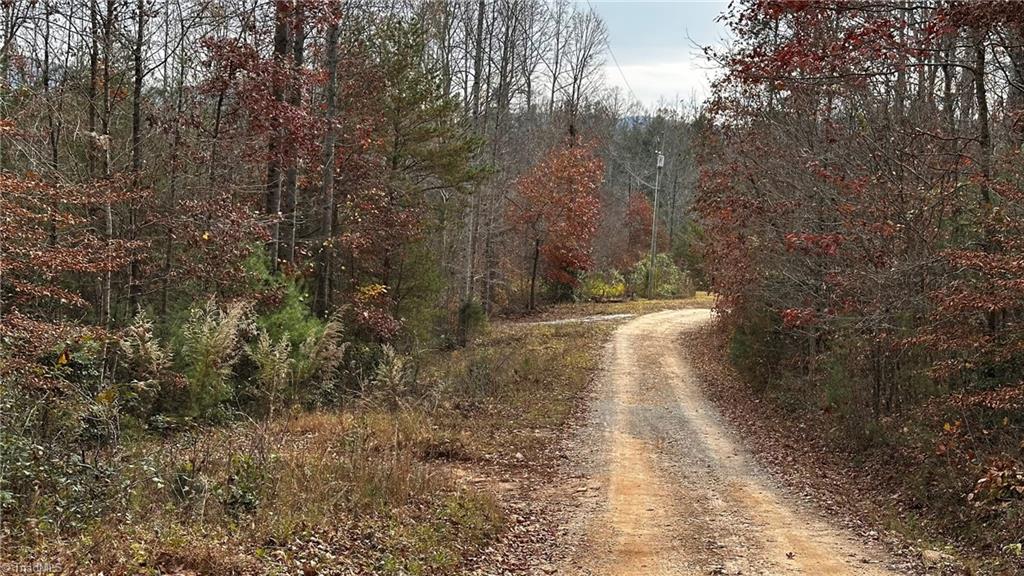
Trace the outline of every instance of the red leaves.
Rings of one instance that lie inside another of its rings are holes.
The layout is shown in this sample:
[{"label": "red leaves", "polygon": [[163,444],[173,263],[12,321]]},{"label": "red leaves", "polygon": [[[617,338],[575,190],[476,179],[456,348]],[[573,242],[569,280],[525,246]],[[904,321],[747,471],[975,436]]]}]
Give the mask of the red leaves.
[{"label": "red leaves", "polygon": [[783,324],[787,328],[795,328],[803,326],[809,326],[814,324],[816,320],[816,313],[814,309],[800,308],[790,308],[782,311],[780,314]]},{"label": "red leaves", "polygon": [[1024,466],[1010,458],[996,458],[990,464],[983,477],[976,481],[973,491],[966,498],[975,503],[1024,499]]},{"label": "red leaves", "polygon": [[0,197],[0,234],[5,244],[0,263],[6,286],[14,292],[13,301],[23,306],[46,301],[57,304],[83,307],[87,304],[81,297],[58,284],[61,275],[67,273],[96,275],[120,269],[127,263],[133,250],[140,249],[141,243],[122,240],[105,240],[96,233],[94,228],[84,226],[89,221],[83,214],[85,208],[110,203],[123,202],[137,198],[141,193],[127,189],[124,182],[113,180],[94,185],[80,186],[52,185],[33,177],[19,178],[6,173],[0,177],[0,187],[5,191]]},{"label": "red leaves", "polygon": [[[926,46],[907,45],[907,20],[898,14],[883,10],[860,10],[856,5],[838,1],[822,1],[814,2],[791,1],[787,2],[755,2],[733,14],[728,20],[734,36],[742,40],[727,58],[729,79],[741,85],[769,84],[778,89],[799,91],[810,85],[829,85],[842,84],[849,88],[863,89],[871,78],[888,74],[907,65],[908,58],[927,55]],[[771,29],[782,33],[766,34]]]},{"label": "red leaves", "polygon": [[[616,259],[616,264],[619,269],[626,269],[632,267],[647,254],[650,246],[653,217],[653,207],[645,194],[637,192],[630,195],[626,212],[627,242],[622,253]],[[663,247],[668,245],[668,237],[664,230],[660,228],[658,244]]]},{"label": "red leaves", "polygon": [[831,256],[836,255],[844,240],[843,234],[827,234],[797,233],[793,232],[785,235],[785,246],[787,251],[801,251],[808,254]]},{"label": "red leaves", "polygon": [[54,347],[84,331],[57,320],[41,320],[37,318],[58,318],[90,306],[78,290],[82,284],[68,281],[69,276],[79,279],[100,278],[105,274],[123,268],[142,243],[101,238],[89,223],[89,207],[117,201],[133,201],[143,194],[123,187],[117,179],[97,184],[77,186],[49,184],[34,176],[20,177],[5,173],[0,179],[0,233],[4,246],[0,259],[1,290],[6,293],[0,315],[0,335],[5,353],[0,366],[0,378],[8,377],[24,385],[52,385],[54,380],[37,364],[37,359],[49,353]]},{"label": "red leaves", "polygon": [[603,163],[588,146],[576,146],[569,148],[556,148],[550,151],[544,159],[516,182],[519,199],[509,212],[509,218],[535,242],[539,244],[545,265],[545,277],[558,284],[575,285],[577,272],[588,270],[591,264],[590,253],[600,215],[600,201],[596,193],[603,179]]}]

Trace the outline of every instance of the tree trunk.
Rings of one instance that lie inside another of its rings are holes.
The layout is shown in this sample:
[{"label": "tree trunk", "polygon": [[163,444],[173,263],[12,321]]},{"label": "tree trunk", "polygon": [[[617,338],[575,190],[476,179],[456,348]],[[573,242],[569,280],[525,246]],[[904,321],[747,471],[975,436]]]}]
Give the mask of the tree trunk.
[{"label": "tree trunk", "polygon": [[[135,42],[133,48],[134,76],[132,99],[132,122],[131,145],[132,180],[135,190],[139,189],[142,165],[141,152],[141,105],[144,70],[143,65],[144,34],[145,24],[145,7],[144,0],[137,0],[136,7],[137,13]],[[141,291],[141,268],[138,256],[134,254],[129,263],[128,291],[129,295],[129,317],[138,308]],[[137,240],[139,212],[140,208],[136,199],[131,199],[129,203],[129,240]]]},{"label": "tree trunk", "polygon": [[334,22],[330,27],[328,33],[325,64],[327,68],[328,78],[326,97],[325,121],[327,125],[323,147],[323,171],[321,189],[324,204],[321,221],[321,239],[317,270],[317,290],[314,302],[314,311],[325,318],[329,313],[332,294],[332,268],[335,206],[334,189],[336,130],[334,125],[337,112],[337,83],[338,79],[337,66],[340,29],[338,23]]},{"label": "tree trunk", "polygon": [[[466,216],[467,240],[464,279],[464,303],[470,302],[473,297],[474,264],[476,248],[476,235],[479,186],[477,186],[475,191],[469,196]],[[481,109],[480,94],[483,57],[484,18],[486,7],[485,0],[479,0],[477,8],[477,25],[474,52],[474,78],[472,88],[473,119],[478,135],[480,132],[480,119]]]},{"label": "tree trunk", "polygon": [[[115,5],[115,0],[107,0],[103,24],[103,62],[102,66],[103,76],[102,101],[103,105],[101,121],[102,135],[100,139],[102,175],[104,179],[110,178],[110,152],[111,146],[109,128],[111,111],[110,82],[111,78],[110,63],[113,47],[113,29]],[[108,269],[105,274],[103,292],[102,324],[109,326],[112,320],[112,271]],[[107,245],[107,256],[110,257],[110,246],[113,239],[113,221],[112,206],[109,200],[105,205],[104,219],[105,240]]]},{"label": "tree trunk", "polygon": [[[277,271],[279,262],[281,195],[283,183],[283,177],[281,173],[281,158],[283,151],[283,129],[279,119],[275,118],[272,123],[268,144],[268,156],[264,213],[269,218],[268,231],[271,240],[267,250],[271,270]],[[284,67],[288,46],[288,31],[287,2],[276,2],[273,47],[273,59],[276,67]],[[281,104],[284,100],[283,85],[275,80],[271,90],[273,100]]]},{"label": "tree trunk", "polygon": [[1010,85],[1008,89],[1009,93],[1007,100],[1010,141],[1012,149],[1018,152],[1024,143],[1024,25],[1019,25],[1017,29],[1011,32],[1010,36],[1011,40],[1010,45],[1005,47],[1012,64]]},{"label": "tree trunk", "polygon": [[1009,86],[1010,93],[1007,99],[1007,104],[1010,120],[1010,143],[1014,150],[1019,150],[1024,143],[1024,24],[1018,31],[1012,35],[1013,45],[1007,47],[1007,53],[1013,66],[1011,75],[1013,79]]},{"label": "tree trunk", "polygon": [[[51,8],[48,1],[44,5],[44,27],[42,79],[42,86],[44,93],[44,99],[47,105],[48,141],[50,149],[50,169],[55,178],[58,174],[58,146],[59,132],[53,111],[53,105],[50,99],[50,70]],[[50,209],[48,243],[51,247],[57,244],[57,230],[55,216],[60,209],[56,202],[51,205]]]},{"label": "tree trunk", "polygon": [[[279,260],[292,264],[295,258],[295,245],[296,241],[298,192],[297,184],[298,178],[297,156],[293,153],[288,160],[288,166],[285,178],[284,195],[282,202],[282,217],[281,242],[278,254]],[[305,37],[303,15],[300,7],[296,7],[295,24],[292,43],[292,82],[289,95],[289,104],[297,108],[301,106],[303,94],[301,74],[304,58],[304,49]]]},{"label": "tree trunk", "polygon": [[[173,212],[176,207],[179,155],[181,139],[180,120],[184,112],[185,57],[179,57],[176,91],[176,114],[178,120],[174,124],[169,184],[168,213]],[[168,290],[174,255],[173,234],[173,222],[169,219],[164,226],[164,241],[165,247],[160,305],[161,315],[166,315],[168,304]]]},{"label": "tree trunk", "polygon": [[474,47],[474,76],[472,90],[472,97],[473,113],[474,119],[479,118],[481,104],[480,99],[481,79],[483,60],[484,17],[486,8],[485,0],[479,0],[477,11],[477,25],[475,42]]},{"label": "tree trunk", "polygon": [[669,242],[668,249],[671,253],[675,244],[676,218],[677,186],[678,184],[678,171],[673,165],[673,180],[672,191],[670,201],[669,228]]},{"label": "tree trunk", "polygon": [[978,110],[978,138],[980,149],[979,165],[983,179],[981,186],[982,199],[986,213],[991,207],[992,202],[990,182],[992,167],[993,149],[990,130],[986,82],[986,58],[985,33],[979,33],[975,41],[974,50],[975,55],[974,70],[974,82],[976,103]]},{"label": "tree trunk", "polygon": [[535,294],[536,280],[538,268],[540,240],[535,238],[534,243],[534,248],[531,271],[530,284],[529,304],[528,309],[532,312],[535,308]]}]

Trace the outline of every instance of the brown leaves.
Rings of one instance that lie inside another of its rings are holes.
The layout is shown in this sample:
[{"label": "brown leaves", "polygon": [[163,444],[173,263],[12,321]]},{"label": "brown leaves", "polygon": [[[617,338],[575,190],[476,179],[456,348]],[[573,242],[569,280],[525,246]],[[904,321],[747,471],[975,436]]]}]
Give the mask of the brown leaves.
[{"label": "brown leaves", "polygon": [[992,461],[983,477],[977,480],[971,493],[967,495],[967,500],[977,504],[984,503],[1005,502],[1009,500],[1018,500],[1024,498],[1024,468],[1016,461],[1006,458],[997,458]]},{"label": "brown leaves", "polygon": [[550,151],[545,158],[517,181],[516,186],[519,196],[509,213],[510,220],[527,234],[530,239],[538,245],[545,262],[545,275],[551,280],[561,284],[575,284],[575,272],[583,271],[591,267],[590,252],[600,217],[600,201],[596,193],[603,179],[603,163],[589,146],[576,146],[571,148],[558,147]]}]

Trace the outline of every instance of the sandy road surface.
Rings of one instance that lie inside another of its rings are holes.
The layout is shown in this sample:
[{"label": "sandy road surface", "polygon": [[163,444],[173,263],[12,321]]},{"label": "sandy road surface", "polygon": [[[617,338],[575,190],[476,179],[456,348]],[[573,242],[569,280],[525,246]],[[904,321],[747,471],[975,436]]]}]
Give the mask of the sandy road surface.
[{"label": "sandy road surface", "polygon": [[706,308],[655,313],[631,320],[618,329],[609,344],[595,409],[581,448],[585,477],[590,479],[589,499],[578,509],[576,531],[581,541],[572,558],[559,568],[558,573],[606,575],[706,575],[710,574],[872,576],[893,574],[884,555],[782,491],[754,462],[723,425],[713,407],[703,397],[688,364],[680,353],[679,340],[711,318]]}]

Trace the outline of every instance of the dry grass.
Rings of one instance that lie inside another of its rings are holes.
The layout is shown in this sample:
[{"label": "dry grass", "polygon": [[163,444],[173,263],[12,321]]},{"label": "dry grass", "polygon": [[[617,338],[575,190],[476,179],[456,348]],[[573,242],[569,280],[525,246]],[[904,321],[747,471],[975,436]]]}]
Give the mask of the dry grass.
[{"label": "dry grass", "polygon": [[[502,512],[493,495],[461,484],[450,475],[452,460],[467,466],[505,466],[511,472],[526,466],[545,466],[547,450],[573,414],[600,363],[602,347],[615,323],[540,325],[495,322],[469,347],[419,358],[414,397],[393,403],[353,402],[343,409],[327,412],[291,412],[269,422],[256,422],[136,442],[120,457],[125,473],[108,515],[73,534],[42,526],[24,548],[2,553],[19,561],[37,559],[109,574],[188,572],[200,574],[342,573],[365,574],[458,574],[503,530]],[[683,300],[561,306],[545,313],[570,317],[606,313],[634,313],[708,304],[708,298]]]},{"label": "dry grass", "polygon": [[666,310],[701,307],[713,307],[715,300],[715,296],[706,292],[697,292],[694,297],[681,299],[665,299],[659,300],[637,299],[620,302],[588,302],[559,304],[544,308],[533,314],[517,319],[527,321],[545,321],[598,315],[621,314],[630,314],[641,315]]},{"label": "dry grass", "polygon": [[384,412],[355,408],[343,411],[296,414],[274,422],[213,430],[163,443],[136,446],[138,452],[127,458],[136,463],[119,511],[67,541],[39,543],[34,558],[63,558],[61,562],[111,574],[157,573],[187,571],[205,574],[258,574],[319,568],[378,574],[443,574],[456,572],[468,556],[495,536],[503,525],[500,511],[492,496],[456,485],[445,472],[422,457],[436,434],[429,415],[419,409]]},{"label": "dry grass", "polygon": [[527,463],[538,461],[537,455],[570,417],[600,363],[600,349],[613,327],[600,324],[531,325],[507,323],[490,327],[487,334],[465,349],[430,359],[426,371],[427,377],[445,383],[444,399],[435,416],[447,443],[458,459],[483,460],[491,462],[513,461]]}]

